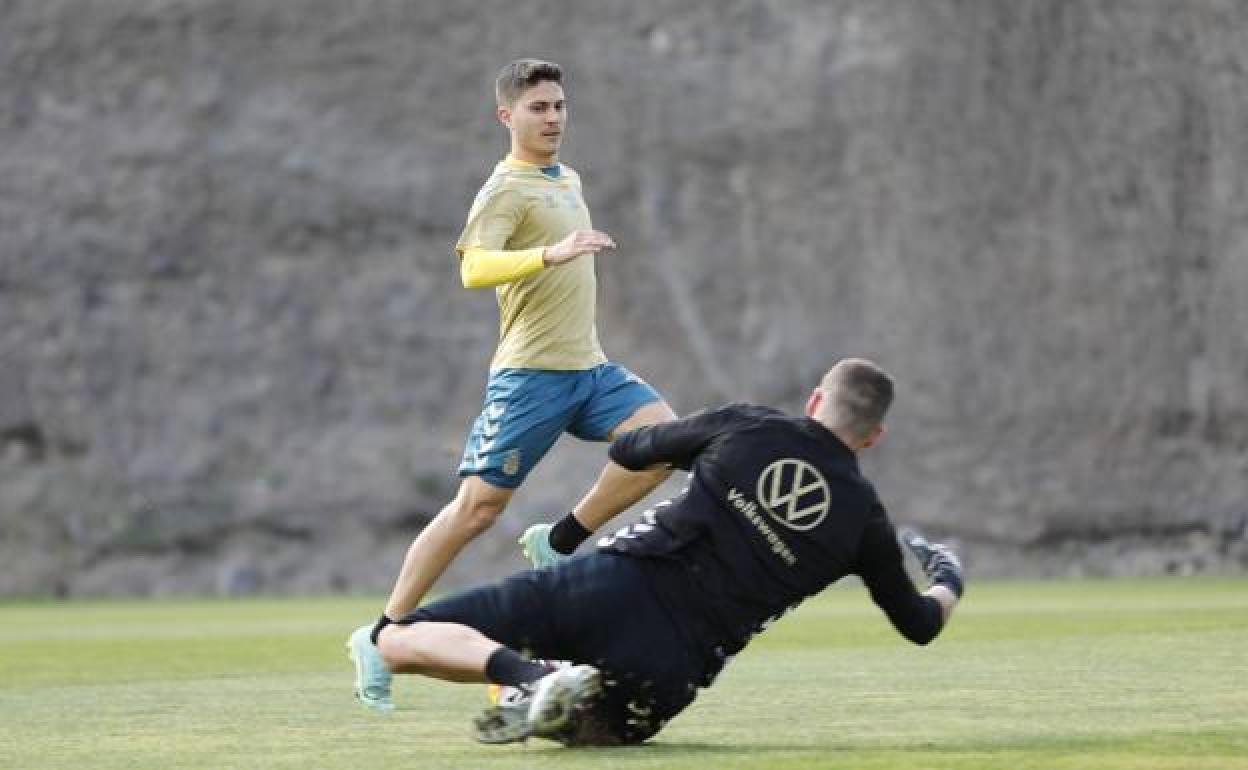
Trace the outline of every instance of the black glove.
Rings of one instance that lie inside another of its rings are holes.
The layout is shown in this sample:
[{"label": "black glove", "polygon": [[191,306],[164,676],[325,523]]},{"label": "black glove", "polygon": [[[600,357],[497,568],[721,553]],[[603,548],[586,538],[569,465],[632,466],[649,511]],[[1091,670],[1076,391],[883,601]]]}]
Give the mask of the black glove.
[{"label": "black glove", "polygon": [[900,532],[901,540],[915,556],[932,585],[943,585],[952,591],[960,599],[963,592],[963,568],[955,553],[947,545],[931,543],[917,531],[907,529]]},{"label": "black glove", "polygon": [[377,646],[378,637],[382,629],[389,625],[397,623],[396,622],[383,613],[375,624],[369,636],[370,639],[374,646]]}]

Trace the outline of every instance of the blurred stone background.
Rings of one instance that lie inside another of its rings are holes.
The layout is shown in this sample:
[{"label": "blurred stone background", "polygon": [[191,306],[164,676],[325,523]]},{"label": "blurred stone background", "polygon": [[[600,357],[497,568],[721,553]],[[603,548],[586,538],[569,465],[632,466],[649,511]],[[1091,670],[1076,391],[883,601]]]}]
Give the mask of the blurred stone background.
[{"label": "blurred stone background", "polygon": [[[681,412],[742,398],[798,409],[821,371],[841,354],[871,355],[894,372],[901,386],[887,441],[864,461],[895,517],[960,543],[974,575],[1098,575],[1244,571],[1248,565],[1248,6],[1237,0],[836,0],[401,3],[397,0],[10,0],[0,8],[0,595],[386,591],[412,536],[453,492],[459,449],[479,404],[497,327],[492,292],[462,290],[451,249],[474,193],[507,146],[493,115],[492,75],[522,54],[551,58],[567,68],[572,125],[562,157],[582,172],[595,222],[622,245],[600,261],[600,328],[607,352],[653,382]],[[565,511],[597,474],[604,448],[566,438],[530,480],[498,527],[464,554],[444,586],[521,567],[510,541],[529,522]]]}]

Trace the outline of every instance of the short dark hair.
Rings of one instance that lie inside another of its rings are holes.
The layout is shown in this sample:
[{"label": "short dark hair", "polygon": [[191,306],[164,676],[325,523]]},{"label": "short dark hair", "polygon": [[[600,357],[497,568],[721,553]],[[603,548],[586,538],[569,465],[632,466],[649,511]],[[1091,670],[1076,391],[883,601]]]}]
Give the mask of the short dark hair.
[{"label": "short dark hair", "polygon": [[562,84],[563,72],[556,63],[535,59],[525,58],[513,61],[503,67],[496,78],[496,97],[498,105],[510,107],[514,105],[516,101],[525,91],[543,81],[550,81]]},{"label": "short dark hair", "polygon": [[894,381],[884,370],[869,360],[857,358],[848,358],[840,361],[825,374],[820,386],[830,400],[839,426],[861,439],[868,438],[874,430],[880,426],[894,398]]}]

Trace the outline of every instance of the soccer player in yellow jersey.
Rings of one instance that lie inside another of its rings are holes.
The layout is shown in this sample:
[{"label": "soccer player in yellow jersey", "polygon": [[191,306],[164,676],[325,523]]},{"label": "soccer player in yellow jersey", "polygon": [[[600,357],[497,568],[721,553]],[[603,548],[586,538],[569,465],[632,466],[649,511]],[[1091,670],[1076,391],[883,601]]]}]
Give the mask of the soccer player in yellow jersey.
[{"label": "soccer player in yellow jersey", "polygon": [[[595,256],[616,246],[610,236],[594,229],[582,195],[580,175],[557,159],[568,117],[560,67],[550,62],[522,58],[503,67],[496,81],[497,117],[510,133],[510,154],[500,162],[477,196],[457,246],[465,288],[495,287],[500,311],[500,341],[490,366],[484,406],[470,433],[459,470],[462,480],[457,494],[411,544],[380,621],[355,630],[347,644],[357,671],[356,694],[362,703],[377,710],[391,711],[390,676],[375,646],[378,631],[411,612],[461,549],[496,520],[524,478],[564,431],[586,440],[606,441],[636,428],[675,419],[675,414],[652,387],[622,367],[608,361],[599,343],[595,322],[596,289]],[[568,554],[611,517],[644,497],[666,478],[670,470],[628,471],[609,462],[596,483],[570,514],[554,524],[535,524],[520,540],[534,564],[549,564]]]}]

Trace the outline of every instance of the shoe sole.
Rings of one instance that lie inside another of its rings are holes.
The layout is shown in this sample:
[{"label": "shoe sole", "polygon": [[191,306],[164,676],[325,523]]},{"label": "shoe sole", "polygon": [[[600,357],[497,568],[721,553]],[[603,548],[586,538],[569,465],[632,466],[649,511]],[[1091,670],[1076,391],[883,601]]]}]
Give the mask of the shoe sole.
[{"label": "shoe sole", "polygon": [[503,707],[491,707],[473,720],[474,730],[474,738],[479,742],[485,744],[502,744],[526,741],[532,734],[524,711],[509,710]]},{"label": "shoe sole", "polygon": [[535,694],[529,712],[527,721],[531,735],[547,735],[561,729],[567,725],[576,706],[602,691],[601,673],[592,666],[579,665],[560,670],[549,686]]}]

